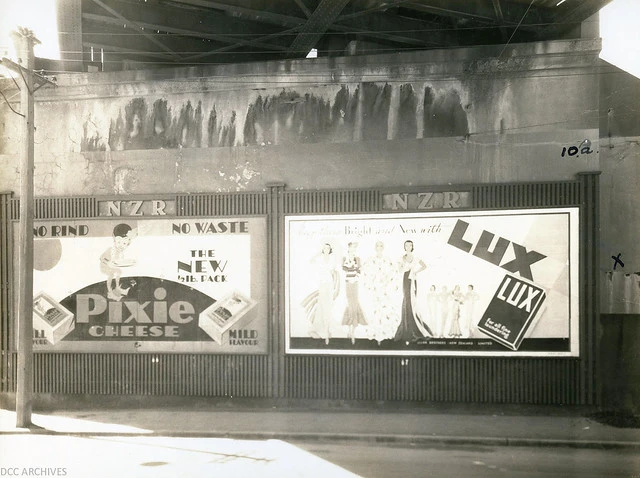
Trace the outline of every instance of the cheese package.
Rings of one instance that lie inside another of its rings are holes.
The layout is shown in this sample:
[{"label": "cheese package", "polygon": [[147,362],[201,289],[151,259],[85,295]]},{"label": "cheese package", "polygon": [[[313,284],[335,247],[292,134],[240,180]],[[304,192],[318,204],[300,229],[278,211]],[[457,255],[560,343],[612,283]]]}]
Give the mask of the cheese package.
[{"label": "cheese package", "polygon": [[203,330],[218,344],[222,345],[228,332],[232,327],[241,328],[250,322],[254,319],[253,314],[248,313],[255,307],[256,302],[250,298],[245,296],[236,290],[235,292],[216,302],[200,313],[198,325]]},{"label": "cheese package", "polygon": [[38,331],[38,336],[44,336],[50,344],[55,345],[74,329],[75,326],[74,315],[68,310],[44,292],[40,292],[34,299],[33,304],[33,327],[34,331]]}]

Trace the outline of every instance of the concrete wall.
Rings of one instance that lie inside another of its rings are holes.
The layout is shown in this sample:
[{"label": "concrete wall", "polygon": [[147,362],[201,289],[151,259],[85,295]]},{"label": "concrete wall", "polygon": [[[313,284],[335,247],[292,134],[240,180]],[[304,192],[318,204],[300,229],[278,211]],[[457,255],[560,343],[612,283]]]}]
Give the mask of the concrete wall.
[{"label": "concrete wall", "polygon": [[602,172],[600,203],[601,207],[600,256],[601,288],[602,292],[601,309],[601,377],[604,405],[609,408],[640,413],[640,242],[638,238],[640,226],[640,110],[640,79],[601,61],[600,68],[600,122],[601,142],[600,155]]},{"label": "concrete wall", "polygon": [[[601,186],[601,271],[608,272],[640,273],[640,242],[639,238],[640,212],[640,134],[632,137],[601,138],[600,156],[602,169]],[[616,262],[611,258],[619,254],[624,266]],[[635,312],[640,314],[640,303],[637,303]],[[638,99],[640,105],[640,95]]]},{"label": "concrete wall", "polygon": [[[58,76],[58,87],[44,87],[36,94],[36,196],[262,190],[269,181],[284,181],[289,188],[398,187],[414,184],[571,179],[576,172],[599,169],[598,120],[598,79],[595,70],[598,40],[574,41],[513,45],[498,58],[501,49],[488,47],[391,55],[229,65],[216,67]],[[0,109],[2,125],[0,190],[18,190],[17,154],[20,146],[19,118],[5,107]],[[587,154],[562,157],[562,149],[580,145],[586,138],[591,144]]]},{"label": "concrete wall", "polygon": [[[601,143],[600,153],[602,170],[601,183],[601,236],[602,240],[601,267],[604,272],[613,271],[614,260],[610,256],[620,253],[624,263],[624,268],[617,264],[616,271],[623,271],[627,273],[640,272],[640,242],[638,238],[638,227],[640,223],[640,140],[640,79],[606,63],[601,61],[600,90],[600,121]],[[640,313],[639,303],[636,313]]]}]

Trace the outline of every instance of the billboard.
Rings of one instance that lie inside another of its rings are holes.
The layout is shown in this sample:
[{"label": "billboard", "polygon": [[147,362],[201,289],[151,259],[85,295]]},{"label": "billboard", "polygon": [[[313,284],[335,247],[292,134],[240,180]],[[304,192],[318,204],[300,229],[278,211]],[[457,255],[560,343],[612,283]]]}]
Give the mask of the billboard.
[{"label": "billboard", "polygon": [[43,220],[34,222],[34,351],[152,352],[266,353],[268,341],[267,310],[266,220],[262,217],[224,218],[126,218],[72,220]]},{"label": "billboard", "polygon": [[513,210],[285,216],[286,329],[286,352],[293,354],[541,356],[579,356],[579,321],[578,268],[579,208],[520,209]]}]

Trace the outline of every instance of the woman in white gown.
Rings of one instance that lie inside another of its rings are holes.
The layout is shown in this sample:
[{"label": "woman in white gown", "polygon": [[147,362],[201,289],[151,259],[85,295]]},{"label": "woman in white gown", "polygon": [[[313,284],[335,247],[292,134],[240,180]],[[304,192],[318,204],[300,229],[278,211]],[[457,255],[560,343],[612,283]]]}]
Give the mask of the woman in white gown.
[{"label": "woman in white gown", "polygon": [[366,260],[362,268],[362,282],[370,300],[369,307],[371,316],[367,330],[367,337],[379,343],[384,340],[393,338],[399,322],[399,311],[397,305],[398,286],[397,275],[397,269],[392,260],[384,255],[384,245],[383,241],[376,241],[375,246],[375,255]]},{"label": "woman in white gown", "polygon": [[318,280],[318,289],[307,296],[302,302],[307,318],[310,323],[310,328],[309,333],[311,337],[324,339],[326,344],[329,344],[331,322],[334,302],[338,291],[338,284],[337,263],[330,243],[323,244],[321,252],[315,255],[310,261],[315,267],[316,276]]}]

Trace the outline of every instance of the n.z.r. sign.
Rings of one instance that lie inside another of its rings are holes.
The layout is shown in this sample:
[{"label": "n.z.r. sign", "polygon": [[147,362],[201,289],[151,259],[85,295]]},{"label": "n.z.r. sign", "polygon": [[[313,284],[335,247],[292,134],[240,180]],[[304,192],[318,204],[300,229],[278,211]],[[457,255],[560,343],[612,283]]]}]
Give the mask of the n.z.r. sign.
[{"label": "n.z.r. sign", "polygon": [[442,192],[395,193],[389,194],[383,194],[383,209],[395,211],[398,210],[426,210],[441,209],[464,208],[471,206],[470,195],[469,191],[444,191]]},{"label": "n.z.r. sign", "polygon": [[99,215],[105,217],[118,217],[165,216],[175,216],[176,208],[175,200],[153,199],[149,200],[113,200],[101,201],[98,203],[99,207]]}]

